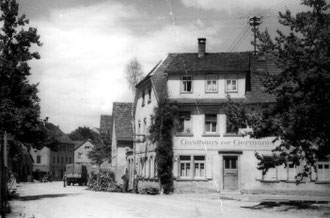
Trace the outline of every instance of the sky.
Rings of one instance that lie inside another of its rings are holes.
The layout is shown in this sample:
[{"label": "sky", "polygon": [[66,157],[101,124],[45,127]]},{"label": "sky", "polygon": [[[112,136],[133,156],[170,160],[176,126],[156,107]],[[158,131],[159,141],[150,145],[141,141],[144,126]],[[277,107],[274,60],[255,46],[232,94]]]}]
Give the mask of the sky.
[{"label": "sky", "polygon": [[161,60],[165,58],[168,53],[179,52],[197,52],[197,38],[203,37],[207,39],[206,52],[250,51],[254,49],[249,42],[254,38],[248,23],[248,18],[255,15],[262,16],[262,23],[259,28],[263,29],[267,28],[273,35],[276,29],[281,28],[278,24],[278,11],[290,10],[296,12],[305,9],[300,4],[300,0],[171,0],[18,0],[20,13],[25,13],[30,22],[30,26],[37,28],[43,46],[31,48],[39,53],[42,59],[29,61],[31,72],[30,83],[38,83],[41,111],[41,118],[49,117],[49,122],[59,126],[62,131],[69,133],[79,127],[85,126],[99,128],[101,114],[111,115],[113,102],[132,102],[132,94],[125,79],[125,67],[129,61],[136,57],[141,64],[145,75]]}]

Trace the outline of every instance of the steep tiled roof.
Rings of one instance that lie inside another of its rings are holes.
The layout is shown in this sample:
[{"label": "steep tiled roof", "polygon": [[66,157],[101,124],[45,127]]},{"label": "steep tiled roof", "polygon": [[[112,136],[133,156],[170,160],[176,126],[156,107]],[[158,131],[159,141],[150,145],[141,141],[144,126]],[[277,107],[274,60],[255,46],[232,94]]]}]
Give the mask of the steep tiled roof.
[{"label": "steep tiled roof", "polygon": [[[263,59],[253,55],[249,52],[232,52],[230,53],[208,53],[202,58],[198,58],[197,53],[169,54],[166,58],[151,75],[151,80],[155,89],[158,100],[166,91],[167,74],[191,72],[205,73],[216,72],[246,72],[247,76],[247,86],[246,97],[239,99],[247,103],[264,103],[275,102],[275,97],[263,92],[263,87],[262,83],[263,73],[277,73],[280,71],[276,66],[272,57],[266,55]],[[171,99],[171,101],[175,101],[179,103],[211,104],[208,99],[196,100],[183,99]],[[221,103],[225,101],[225,99],[212,101]]]},{"label": "steep tiled roof", "polygon": [[75,142],[74,149],[75,150],[85,143],[87,141],[75,141],[74,144]]},{"label": "steep tiled roof", "polygon": [[110,141],[111,139],[112,131],[112,127],[113,125],[112,124],[113,120],[111,115],[101,115],[100,120],[100,134],[102,134],[109,135],[110,137]]},{"label": "steep tiled roof", "polygon": [[249,71],[249,56],[250,56],[248,52],[236,52],[228,53],[221,52],[223,53],[207,53],[203,58],[199,58],[197,53],[168,54],[172,60],[170,64],[166,70],[167,73],[178,72],[201,72],[224,71]]},{"label": "steep tiled roof", "polygon": [[60,143],[73,144],[75,143],[68,137],[68,135],[61,131],[59,127],[54,125],[54,124],[48,122],[48,123],[45,124],[47,129],[53,133],[56,137],[56,138]]},{"label": "steep tiled roof", "polygon": [[117,142],[118,141],[131,141],[133,140],[133,136],[132,115],[132,103],[124,103],[114,102],[113,105],[113,112],[112,114],[114,122]]},{"label": "steep tiled roof", "polygon": [[90,140],[86,140],[82,141],[75,141],[74,151],[75,150],[77,149],[88,142],[92,144],[94,146],[97,146],[95,145],[94,145],[92,141]]}]

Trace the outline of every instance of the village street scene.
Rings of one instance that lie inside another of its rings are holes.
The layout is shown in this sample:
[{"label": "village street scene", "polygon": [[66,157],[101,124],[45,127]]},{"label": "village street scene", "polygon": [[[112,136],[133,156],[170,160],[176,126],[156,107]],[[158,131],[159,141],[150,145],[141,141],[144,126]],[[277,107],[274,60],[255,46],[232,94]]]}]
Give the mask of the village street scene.
[{"label": "village street scene", "polygon": [[199,0],[58,0],[54,1],[36,0],[0,0],[0,218],[105,217],[266,217],[330,217],[330,30],[330,0],[239,0],[235,1]]}]

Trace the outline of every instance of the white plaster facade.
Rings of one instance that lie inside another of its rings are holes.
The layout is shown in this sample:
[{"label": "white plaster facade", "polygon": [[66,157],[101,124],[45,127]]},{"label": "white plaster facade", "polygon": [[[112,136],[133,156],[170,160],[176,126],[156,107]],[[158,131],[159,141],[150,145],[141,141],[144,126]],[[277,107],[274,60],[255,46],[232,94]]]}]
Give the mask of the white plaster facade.
[{"label": "white plaster facade", "polygon": [[36,149],[31,149],[30,153],[34,161],[33,166],[33,173],[34,171],[49,172],[50,170],[50,149],[46,147],[44,147],[40,150]]},{"label": "white plaster facade", "polygon": [[74,154],[74,162],[77,163],[81,164],[84,163],[91,163],[91,161],[88,157],[88,153],[94,148],[94,145],[89,141],[85,141],[79,146],[75,149]]},{"label": "white plaster facade", "polygon": [[75,163],[85,165],[87,168],[87,172],[89,173],[94,172],[92,173],[97,173],[99,172],[99,168],[96,164],[92,164],[92,162],[90,158],[88,157],[88,153],[93,150],[94,146],[95,145],[88,141],[88,140],[80,144],[80,146],[76,147],[74,153],[74,161]]},{"label": "white plaster facade", "polygon": [[[245,129],[233,129],[226,116],[222,103],[227,100],[228,94],[232,99],[251,100],[249,106],[257,109],[264,101],[254,102],[248,96],[253,96],[253,85],[258,85],[258,80],[254,80],[248,89],[247,84],[251,83],[250,75],[246,72],[232,70],[228,71],[212,71],[208,72],[200,71],[184,71],[170,72],[166,69],[171,63],[171,54],[141,82],[137,85],[135,105],[135,134],[148,134],[147,130],[150,125],[150,119],[157,104],[157,87],[162,84],[151,78],[160,74],[165,75],[163,81],[169,93],[169,99],[178,104],[182,113],[177,119],[182,126],[181,130],[176,130],[173,136],[174,162],[173,166],[174,186],[176,192],[185,192],[208,191],[212,192],[226,190],[237,190],[249,192],[258,191],[303,191],[307,189],[320,192],[329,191],[330,181],[329,160],[320,163],[318,173],[313,172],[302,185],[296,186],[294,177],[302,166],[294,166],[288,162],[288,167],[282,166],[270,169],[267,174],[263,176],[261,171],[257,170],[258,161],[255,156],[255,152],[266,156],[270,155],[278,142],[274,142],[274,137],[259,139],[252,139],[247,136],[243,137],[241,133]],[[158,186],[155,159],[155,145],[147,140],[143,142],[137,142],[132,155],[128,156],[128,167],[132,178],[135,169],[137,174],[146,184]],[[264,70],[267,68],[255,67],[259,70]],[[233,83],[235,87],[226,88]],[[146,91],[151,89],[150,97]],[[191,83],[187,85],[187,76]],[[151,98],[150,103],[145,100]]]}]

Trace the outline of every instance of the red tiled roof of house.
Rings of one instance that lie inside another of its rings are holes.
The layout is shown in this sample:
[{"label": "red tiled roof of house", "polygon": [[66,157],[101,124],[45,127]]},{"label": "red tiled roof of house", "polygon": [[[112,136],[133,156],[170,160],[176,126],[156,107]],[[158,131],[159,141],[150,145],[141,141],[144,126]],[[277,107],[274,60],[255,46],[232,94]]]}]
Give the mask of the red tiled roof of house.
[{"label": "red tiled roof of house", "polygon": [[178,54],[170,53],[169,56],[172,60],[166,70],[167,73],[180,72],[184,72],[189,73],[196,72],[203,73],[223,71],[227,72],[238,71],[249,71],[249,58],[250,56],[248,52],[222,52],[220,53],[207,53],[204,57],[200,58],[198,57],[198,53],[182,53]]},{"label": "red tiled roof of house", "polygon": [[114,125],[116,136],[116,140],[119,141],[132,141],[133,139],[133,126],[132,121],[133,123],[132,116],[132,103],[128,103],[114,102],[113,105],[113,113],[112,113]]}]

